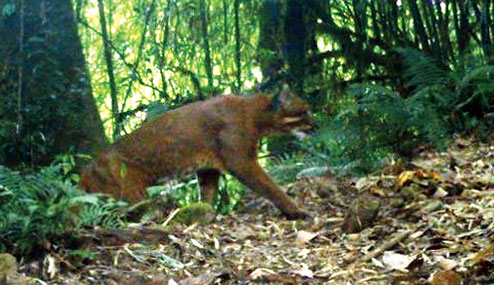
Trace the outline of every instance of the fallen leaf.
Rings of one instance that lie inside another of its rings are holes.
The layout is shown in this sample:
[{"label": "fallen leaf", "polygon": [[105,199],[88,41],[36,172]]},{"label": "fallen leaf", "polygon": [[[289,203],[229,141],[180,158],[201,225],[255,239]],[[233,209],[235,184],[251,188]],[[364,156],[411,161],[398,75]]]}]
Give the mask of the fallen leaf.
[{"label": "fallen leaf", "polygon": [[221,249],[220,248],[220,244],[219,240],[215,237],[213,238],[214,242],[214,248],[217,250]]},{"label": "fallen leaf", "polygon": [[372,258],[371,261],[375,266],[382,268],[386,267],[385,266],[382,262],[374,258]]},{"label": "fallen leaf", "polygon": [[485,259],[490,256],[493,256],[494,254],[494,243],[491,243],[488,247],[475,254],[472,259],[474,263],[477,263]]},{"label": "fallen leaf", "polygon": [[303,249],[299,252],[298,251],[297,256],[305,258],[311,251],[309,249],[305,248]]},{"label": "fallen leaf", "polygon": [[376,187],[372,187],[369,189],[369,193],[380,197],[386,197],[386,193],[382,188],[375,186]]},{"label": "fallen leaf", "polygon": [[444,179],[441,174],[435,171],[431,171],[433,172],[428,173],[428,176],[432,179],[438,181],[444,181]]},{"label": "fallen leaf", "polygon": [[400,188],[406,183],[414,177],[415,173],[415,171],[403,171],[398,177],[396,187],[399,188]]},{"label": "fallen leaf", "polygon": [[408,266],[414,259],[414,257],[396,253],[391,251],[385,251],[383,255],[382,261],[386,266],[389,269],[394,270],[398,270],[405,271]]},{"label": "fallen leaf", "polygon": [[47,264],[47,273],[49,274],[50,278],[54,278],[56,274],[58,271],[58,269],[56,265],[55,259],[53,256],[49,255],[48,255],[45,260],[45,261]]},{"label": "fallen leaf", "polygon": [[440,187],[438,187],[435,192],[433,196],[436,198],[440,198],[444,197],[448,195],[448,193],[444,188]]},{"label": "fallen leaf", "polygon": [[455,260],[445,258],[441,256],[439,257],[438,258],[438,264],[442,269],[447,270],[451,270],[455,268],[458,264]]},{"label": "fallen leaf", "polygon": [[420,230],[418,231],[417,231],[409,236],[409,239],[412,240],[416,239],[421,236],[427,231],[423,230]]},{"label": "fallen leaf", "polygon": [[303,245],[311,240],[318,235],[318,233],[314,233],[302,230],[301,230],[297,232],[297,236],[295,242],[296,244],[300,246]]},{"label": "fallen leaf", "polygon": [[229,234],[234,238],[242,240],[251,237],[255,237],[257,234],[257,232],[250,227],[245,225],[240,225],[236,231],[233,231]]},{"label": "fallen leaf", "polygon": [[472,163],[472,166],[475,168],[484,168],[485,166],[485,162],[484,164],[483,160],[480,159]]},{"label": "fallen leaf", "polygon": [[309,269],[307,264],[303,263],[301,265],[301,269],[293,271],[293,273],[301,276],[309,278],[313,278],[314,276],[314,275],[313,271]]},{"label": "fallen leaf", "polygon": [[494,175],[493,175],[490,173],[486,173],[480,176],[473,178],[478,181],[478,183],[482,184],[487,186],[494,185]]},{"label": "fallen leaf", "polygon": [[261,278],[265,276],[272,275],[276,274],[276,272],[272,270],[265,268],[257,268],[252,272],[250,273],[249,278],[252,280],[256,280]]},{"label": "fallen leaf", "polygon": [[203,273],[196,277],[189,277],[179,282],[180,285],[195,285],[210,284],[214,281],[215,277],[215,275],[211,273]]},{"label": "fallen leaf", "polygon": [[204,246],[198,241],[194,239],[192,239],[190,240],[192,244],[198,248],[203,249],[204,249]]},{"label": "fallen leaf", "polygon": [[364,187],[368,186],[369,182],[367,177],[363,177],[361,178],[356,182],[355,186],[358,190],[362,190]]}]

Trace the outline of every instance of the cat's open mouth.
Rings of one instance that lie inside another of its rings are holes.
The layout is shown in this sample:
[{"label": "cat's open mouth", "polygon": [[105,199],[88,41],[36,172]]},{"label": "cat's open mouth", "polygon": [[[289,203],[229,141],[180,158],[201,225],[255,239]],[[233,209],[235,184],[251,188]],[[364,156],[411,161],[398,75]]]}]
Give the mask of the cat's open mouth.
[{"label": "cat's open mouth", "polygon": [[291,125],[291,128],[290,133],[296,137],[301,140],[305,138],[309,135],[315,132],[315,126],[314,121],[311,117],[309,112],[306,112],[308,113],[304,113],[302,116],[292,117],[284,117],[283,122],[287,125]]}]

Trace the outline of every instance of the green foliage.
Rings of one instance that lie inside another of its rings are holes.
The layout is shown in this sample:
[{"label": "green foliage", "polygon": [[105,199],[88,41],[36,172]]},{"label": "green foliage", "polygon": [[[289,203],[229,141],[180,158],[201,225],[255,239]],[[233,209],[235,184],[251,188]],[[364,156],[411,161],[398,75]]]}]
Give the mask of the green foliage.
[{"label": "green foliage", "polygon": [[302,144],[301,149],[302,151],[298,153],[286,153],[274,158],[270,160],[267,168],[269,173],[278,183],[283,184],[289,183],[294,181],[298,178],[306,176],[321,175],[328,170],[328,155],[325,151],[320,149],[317,151],[314,150],[315,145],[313,141],[307,141]]},{"label": "green foliage", "polygon": [[98,196],[94,196],[90,194],[86,194],[74,200],[79,202],[86,203],[78,215],[79,222],[78,227],[89,226],[99,226],[105,228],[114,228],[122,226],[124,224],[126,216],[126,209],[128,205],[126,202],[120,200],[116,200],[112,198],[103,199]]},{"label": "green foliage", "polygon": [[[193,203],[199,202],[200,196],[198,181],[195,177],[188,177],[190,178],[180,180],[178,183],[170,183],[163,185],[152,186],[147,189],[148,195],[152,197],[155,197],[159,195],[167,195],[172,197],[172,198],[178,206],[183,207]],[[219,180],[218,187],[219,189],[216,194],[214,204],[214,208],[221,213],[227,213],[235,209],[242,196],[245,194],[245,187],[233,177],[229,175],[223,175]]]},{"label": "green foliage", "polygon": [[86,226],[96,225],[107,226],[116,226],[122,223],[119,216],[115,214],[115,210],[122,206],[115,203],[105,204],[97,195],[85,193],[78,189],[68,180],[63,179],[63,165],[56,165],[41,169],[40,171],[31,175],[25,175],[7,168],[0,166],[0,252],[8,251],[15,254],[29,254],[34,252],[43,245],[56,240],[63,236],[70,235],[76,229]]},{"label": "green foliage", "polygon": [[386,87],[372,84],[352,84],[337,102],[333,116],[317,114],[321,131],[304,149],[308,156],[283,159],[270,171],[281,180],[292,179],[304,169],[312,169],[321,170],[325,164],[338,172],[343,170],[363,174],[375,170],[388,160],[398,156],[409,156],[414,149],[421,144],[442,148],[446,146],[448,134],[457,131],[464,131],[474,127],[488,128],[493,123],[488,118],[493,111],[494,85],[494,66],[488,65],[478,57],[466,57],[448,69],[440,65],[435,59],[413,49],[399,49],[405,68],[404,78],[412,91],[406,98]]},{"label": "green foliage", "polygon": [[79,191],[69,184],[58,180],[58,169],[54,168],[45,169],[36,175],[23,177],[20,173],[11,171],[1,166],[0,171],[0,196],[2,200],[0,208],[0,234],[2,238],[1,251],[9,249],[22,253],[29,253],[33,248],[62,233],[76,223],[75,217],[71,211],[75,205],[71,199],[78,196]]},{"label": "green foliage", "polygon": [[414,87],[416,92],[434,86],[445,86],[450,83],[449,73],[445,69],[440,67],[436,59],[425,55],[418,50],[410,48],[400,48],[396,50],[400,55],[406,68],[404,75],[408,82],[408,84]]},{"label": "green foliage", "polygon": [[452,77],[456,79],[455,94],[455,112],[461,112],[470,117],[482,118],[489,113],[494,111],[494,66],[484,63],[477,57],[470,57],[465,60],[460,67],[452,73]]},{"label": "green foliage", "polygon": [[147,192],[150,197],[155,197],[159,195],[167,195],[171,196],[178,206],[182,206],[181,207],[193,202],[198,202],[200,197],[198,183],[197,179],[193,178],[187,178],[189,179],[184,179],[177,183],[168,183],[163,185],[159,185],[153,186],[147,188]]},{"label": "green foliage", "polygon": [[99,253],[88,249],[76,249],[74,250],[68,250],[67,253],[67,257],[71,259],[70,260],[73,265],[77,267],[83,266],[84,262],[91,261],[95,260],[98,256]]},{"label": "green foliage", "polygon": [[378,85],[362,84],[357,84],[350,87],[347,91],[346,96],[339,101],[335,116],[331,119],[321,118],[322,130],[312,143],[319,146],[323,153],[328,153],[328,165],[362,174],[375,170],[386,161],[396,155],[410,155],[411,151],[421,143],[428,143],[438,147],[444,146],[448,127],[436,105],[430,104],[429,98],[420,93],[405,99],[389,89]]},{"label": "green foliage", "polygon": [[225,174],[220,178],[219,183],[219,189],[215,198],[215,202],[214,203],[215,209],[221,213],[228,213],[235,209],[240,201],[241,198],[246,194],[246,190],[245,186],[240,183],[237,179],[229,175]]},{"label": "green foliage", "polygon": [[[482,121],[492,120],[494,93],[494,67],[487,64],[493,44],[484,37],[481,15],[488,2],[477,1],[458,9],[462,1],[426,1],[417,7],[418,13],[411,10],[410,0],[400,4],[377,1],[241,1],[237,16],[232,1],[216,0],[206,1],[207,33],[202,33],[200,2],[189,0],[143,1],[131,0],[120,3],[117,8],[105,0],[108,29],[111,33],[111,51],[117,86],[117,104],[123,118],[124,132],[129,132],[141,123],[147,106],[147,119],[210,93],[236,93],[236,74],[240,73],[241,90],[249,89],[270,77],[281,81],[293,76],[313,106],[323,131],[311,141],[293,149],[297,154],[286,154],[269,164],[270,172],[281,182],[291,181],[299,175],[319,172],[330,167],[342,170],[371,171],[396,154],[407,155],[422,142],[441,147],[448,132],[483,126]],[[85,73],[85,60],[80,53],[79,38],[58,15],[70,15],[72,8],[53,1],[43,2],[43,10],[35,2],[25,6],[25,35],[21,37],[19,12],[15,2],[8,0],[0,8],[0,34],[4,36],[0,48],[0,93],[5,95],[0,98],[0,163],[29,166],[50,163],[57,154],[85,150],[87,145],[77,145],[88,137],[84,131],[98,129],[97,122],[89,120],[85,100],[93,91],[108,131],[113,118],[110,110],[108,77],[95,1],[75,1],[80,33],[90,76]],[[87,198],[86,209],[78,218],[88,225],[100,224],[117,225],[121,218],[118,209],[122,206],[113,200],[103,202],[98,198]],[[234,208],[244,190],[236,180],[226,176],[221,179],[214,207],[222,213]],[[182,206],[199,199],[197,180],[190,179],[173,186],[151,188],[150,192],[170,192]],[[64,174],[74,181],[78,178],[69,173],[70,157],[60,157]],[[235,17],[240,20],[240,38],[235,38]],[[287,16],[289,11],[301,13],[294,22]],[[465,29],[456,27],[463,18],[467,19]],[[212,69],[212,86],[208,86],[208,69]],[[351,84],[376,79],[376,84]],[[211,64],[205,64],[206,53],[211,55]],[[292,55],[294,48],[298,50],[296,64]],[[210,50],[204,50],[205,40],[209,43]],[[427,32],[418,34],[420,27]],[[419,26],[418,15],[424,27]]]},{"label": "green foliage", "polygon": [[440,67],[439,63],[432,58],[412,49],[400,49],[398,50],[404,61],[406,69],[405,76],[409,83],[414,89],[410,103],[425,104],[433,106],[440,115],[444,117],[449,121],[456,131],[461,131],[473,127],[478,127],[478,124],[472,124],[472,122],[484,119],[490,113],[494,111],[494,66],[487,63],[482,57],[470,55],[461,58],[448,70],[444,67]]},{"label": "green foliage", "polygon": [[[106,15],[110,31],[118,101],[121,113],[158,100],[166,104],[173,105],[172,101],[197,100],[201,92],[207,96],[212,93],[230,93],[234,91],[236,70],[235,57],[234,9],[232,1],[206,1],[208,38],[204,38],[201,32],[201,9],[198,1],[179,1],[175,0],[157,1],[131,1],[120,2],[118,9],[111,9],[112,5],[107,1],[103,1],[108,10]],[[98,31],[101,31],[98,14],[93,12],[97,9],[97,2],[83,1],[79,5],[81,20],[79,28],[82,43],[86,51],[92,82],[92,87],[106,126],[110,131],[112,116],[108,102],[109,96],[108,74],[105,65],[102,39]],[[251,87],[258,82],[259,68],[255,59],[257,51],[256,42],[258,35],[258,19],[256,14],[261,2],[257,1],[245,1],[240,6],[240,27],[242,64],[241,69],[243,87]],[[212,88],[208,88],[208,78],[205,64],[206,54],[203,43],[206,39],[209,43],[213,84]],[[126,133],[140,123],[140,118],[129,118],[125,123]]]},{"label": "green foliage", "polygon": [[[359,0],[355,1],[307,1],[303,3],[304,20],[299,22],[300,36],[287,41],[292,34],[283,35],[284,28],[290,28],[290,21],[282,23],[294,2],[252,1],[242,2],[240,6],[241,65],[242,89],[248,89],[262,80],[260,74],[274,76],[278,65],[291,76],[304,77],[306,97],[313,105],[324,131],[311,142],[294,151],[307,152],[305,156],[290,154],[281,157],[269,165],[271,173],[280,181],[287,182],[306,169],[321,170],[328,166],[343,170],[371,171],[395,155],[407,155],[422,142],[439,147],[444,146],[447,134],[451,132],[479,126],[491,111],[493,92],[492,68],[487,65],[487,48],[480,45],[481,29],[470,29],[483,24],[474,10],[483,11],[485,3],[473,3],[464,10],[457,7],[461,1],[440,3],[432,1],[417,5],[417,14],[406,0],[401,4]],[[209,16],[207,39],[201,32],[201,16],[198,1],[127,1],[116,10],[109,11],[107,17],[111,19],[112,40],[118,85],[119,101],[124,112],[142,103],[159,102],[148,107],[148,117],[179,105],[174,103],[197,99],[207,84],[205,54],[211,52],[214,89],[228,93],[233,91],[236,72],[233,5],[227,1],[208,1]],[[84,2],[81,15],[88,24],[79,26],[89,59],[93,85],[104,117],[109,117],[107,100],[108,88],[106,71],[103,65],[102,41],[91,27],[98,29],[98,20],[91,11],[96,3]],[[181,206],[199,199],[196,180],[186,180],[171,188]],[[303,46],[308,65],[290,69],[288,51],[298,45]],[[216,207],[222,208],[239,187],[232,185],[235,181],[228,178],[222,182],[232,186],[222,186],[216,199]],[[458,26],[461,15],[467,18],[470,32],[441,28]],[[139,124],[139,119],[126,120],[128,131]],[[375,80],[376,84],[351,84],[357,82],[364,82],[369,79]],[[205,39],[210,43],[210,51],[202,50]],[[437,25],[440,33],[431,33]],[[144,21],[149,12],[151,16],[150,21]],[[417,32],[421,28],[425,30],[424,35]],[[465,41],[465,49],[461,48],[461,41]],[[329,88],[340,92],[328,92]],[[470,51],[474,56],[465,56]],[[459,15],[454,17],[455,8]],[[135,29],[127,29],[131,24]],[[417,16],[421,17],[420,25]]]}]

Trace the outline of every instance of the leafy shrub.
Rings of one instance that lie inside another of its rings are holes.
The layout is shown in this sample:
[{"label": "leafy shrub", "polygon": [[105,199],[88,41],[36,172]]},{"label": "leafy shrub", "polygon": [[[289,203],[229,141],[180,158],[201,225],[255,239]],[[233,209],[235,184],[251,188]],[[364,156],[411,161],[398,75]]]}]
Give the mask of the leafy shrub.
[{"label": "leafy shrub", "polygon": [[[483,57],[470,55],[461,58],[452,66],[448,68],[442,67],[434,60],[419,52],[412,49],[399,49],[398,51],[401,55],[406,66],[405,76],[408,81],[409,86],[415,88],[412,94],[416,102],[421,102],[429,104],[433,106],[451,123],[452,130],[457,131],[463,131],[472,127],[478,127],[478,124],[472,124],[471,121],[485,120],[488,114],[494,112],[494,66],[487,63]],[[487,119],[485,123],[491,123]]]},{"label": "leafy shrub", "polygon": [[318,175],[322,175],[329,170],[328,166],[329,162],[329,154],[327,153],[327,149],[316,149],[317,145],[314,140],[303,141],[300,146],[301,151],[294,153],[286,153],[274,158],[269,161],[267,169],[272,178],[282,185],[294,181],[298,178],[306,176]]},{"label": "leafy shrub", "polygon": [[30,175],[25,175],[7,168],[0,166],[0,252],[8,251],[15,254],[29,254],[34,252],[42,246],[72,232],[76,229],[89,225],[117,226],[121,221],[115,210],[122,206],[112,202],[108,204],[94,194],[87,194],[78,189],[69,181],[64,179],[61,164],[44,168],[37,173]]},{"label": "leafy shrub", "polygon": [[404,97],[385,86],[370,84],[355,84],[346,89],[346,93],[336,103],[331,116],[323,113],[316,114],[321,128],[318,135],[312,139],[303,148],[306,156],[284,156],[273,163],[270,170],[279,180],[286,181],[294,179],[297,174],[310,170],[322,170],[330,168],[338,173],[364,174],[377,169],[384,163],[398,156],[407,157],[421,144],[443,149],[446,145],[448,134],[466,131],[474,127],[488,129],[494,122],[494,66],[488,65],[480,56],[463,57],[453,66],[441,66],[438,62],[418,51],[411,49],[397,49],[404,62],[404,78],[412,92]]},{"label": "leafy shrub", "polygon": [[444,146],[447,130],[447,124],[436,105],[430,104],[429,93],[425,95],[420,93],[405,99],[389,89],[378,85],[358,84],[350,87],[347,91],[346,95],[338,104],[335,117],[331,119],[322,119],[323,128],[318,137],[314,139],[314,144],[320,144],[328,155],[330,165],[351,170],[362,174],[377,169],[381,164],[395,155],[408,156],[414,148],[423,142],[439,147]]}]

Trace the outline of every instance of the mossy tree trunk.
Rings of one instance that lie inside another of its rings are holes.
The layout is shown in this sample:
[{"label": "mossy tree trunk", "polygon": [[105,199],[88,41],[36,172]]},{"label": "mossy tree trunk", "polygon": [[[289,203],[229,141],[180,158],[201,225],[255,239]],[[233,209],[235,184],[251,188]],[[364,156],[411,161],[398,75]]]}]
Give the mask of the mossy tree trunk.
[{"label": "mossy tree trunk", "polygon": [[11,167],[44,165],[50,163],[57,155],[70,152],[81,153],[91,153],[107,143],[102,123],[93,96],[75,20],[71,0],[20,0],[14,1],[0,0],[0,5],[4,12],[0,17],[0,91],[2,95],[0,99],[0,163]]}]

